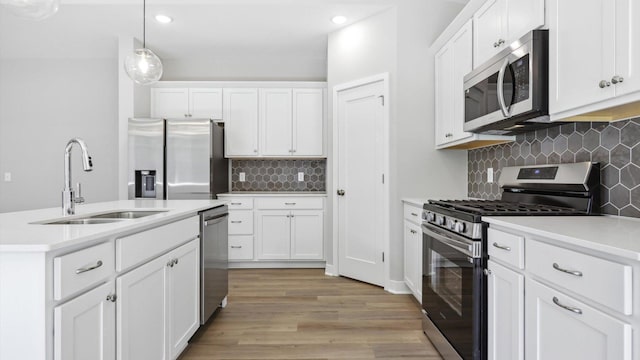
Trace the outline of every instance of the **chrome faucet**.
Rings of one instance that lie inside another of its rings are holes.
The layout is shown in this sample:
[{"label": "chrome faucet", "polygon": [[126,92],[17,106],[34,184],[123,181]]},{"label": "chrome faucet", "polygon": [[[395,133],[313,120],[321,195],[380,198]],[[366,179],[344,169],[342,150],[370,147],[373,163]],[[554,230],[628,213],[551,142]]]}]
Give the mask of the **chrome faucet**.
[{"label": "chrome faucet", "polygon": [[82,199],[80,183],[78,183],[78,196],[76,197],[72,187],[71,174],[71,151],[74,144],[78,144],[81,148],[82,154],[83,167],[84,171],[92,171],[93,167],[91,156],[89,156],[87,147],[84,141],[79,138],[72,138],[67,144],[65,150],[64,171],[65,169],[65,186],[62,195],[62,201],[63,215],[71,215],[75,214],[75,204],[84,202],[84,197]]}]

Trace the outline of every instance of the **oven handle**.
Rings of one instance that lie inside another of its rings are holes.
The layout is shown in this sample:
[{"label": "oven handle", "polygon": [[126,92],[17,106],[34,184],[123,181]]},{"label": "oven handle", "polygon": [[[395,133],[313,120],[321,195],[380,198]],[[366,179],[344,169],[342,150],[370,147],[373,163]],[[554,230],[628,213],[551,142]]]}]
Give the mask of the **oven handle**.
[{"label": "oven handle", "polygon": [[498,74],[497,85],[497,93],[498,99],[501,109],[503,115],[507,118],[511,116],[510,111],[506,104],[504,100],[504,76],[507,68],[509,65],[510,61],[507,57],[502,65]]},{"label": "oven handle", "polygon": [[450,234],[441,233],[438,228],[430,224],[422,223],[422,232],[433,238],[439,242],[444,244],[457,250],[474,259],[481,258],[481,242],[468,240],[462,237]]}]

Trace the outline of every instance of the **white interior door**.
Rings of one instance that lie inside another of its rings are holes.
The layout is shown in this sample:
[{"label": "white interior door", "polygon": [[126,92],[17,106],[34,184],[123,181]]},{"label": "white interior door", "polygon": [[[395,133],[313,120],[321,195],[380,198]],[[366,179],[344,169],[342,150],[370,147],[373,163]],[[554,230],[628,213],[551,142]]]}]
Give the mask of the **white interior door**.
[{"label": "white interior door", "polygon": [[386,143],[384,96],[386,88],[385,80],[379,80],[359,86],[338,91],[336,101],[337,111],[336,138],[338,146],[336,155],[337,167],[337,219],[338,225],[338,273],[342,275],[381,286],[385,286],[384,257],[385,222],[385,194],[384,173],[387,154]]}]

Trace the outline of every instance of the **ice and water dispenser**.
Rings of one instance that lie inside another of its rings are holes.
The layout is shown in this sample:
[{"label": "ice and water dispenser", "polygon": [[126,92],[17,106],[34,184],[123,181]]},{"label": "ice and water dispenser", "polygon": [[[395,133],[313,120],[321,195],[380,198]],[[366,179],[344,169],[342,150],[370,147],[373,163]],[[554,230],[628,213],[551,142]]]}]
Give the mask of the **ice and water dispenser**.
[{"label": "ice and water dispenser", "polygon": [[156,189],[157,185],[156,178],[156,170],[135,170],[135,198],[156,198]]}]

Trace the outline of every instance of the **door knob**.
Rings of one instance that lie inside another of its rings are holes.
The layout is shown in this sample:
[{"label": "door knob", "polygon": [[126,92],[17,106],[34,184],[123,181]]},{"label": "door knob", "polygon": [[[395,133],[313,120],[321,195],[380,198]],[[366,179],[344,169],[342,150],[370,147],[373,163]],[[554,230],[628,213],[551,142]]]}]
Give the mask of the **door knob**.
[{"label": "door knob", "polygon": [[337,195],[339,196],[343,196],[345,195],[345,191],[343,189],[339,189],[338,191],[337,189]]},{"label": "door knob", "polygon": [[616,75],[615,77],[614,75],[611,81],[611,83],[615,84],[622,83],[624,80],[624,78],[620,76]]},{"label": "door knob", "polygon": [[605,80],[601,80],[599,83],[599,87],[602,88],[608,87],[612,84],[611,83]]}]

